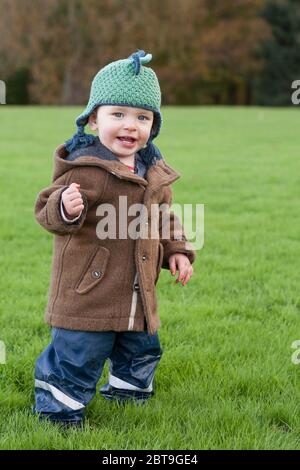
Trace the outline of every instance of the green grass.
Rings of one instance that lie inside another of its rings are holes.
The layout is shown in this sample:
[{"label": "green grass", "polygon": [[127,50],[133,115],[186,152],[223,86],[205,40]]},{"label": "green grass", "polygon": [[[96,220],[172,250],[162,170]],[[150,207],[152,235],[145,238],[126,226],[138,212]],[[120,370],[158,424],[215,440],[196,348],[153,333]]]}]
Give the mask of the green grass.
[{"label": "green grass", "polygon": [[[157,286],[162,324],[159,334],[164,353],[156,374],[156,396],[143,407],[106,402],[98,393],[87,408],[85,430],[80,433],[73,430],[64,433],[51,424],[39,423],[30,410],[34,400],[33,377],[35,360],[50,340],[49,328],[43,320],[51,267],[52,236],[40,227],[34,219],[33,208],[38,192],[51,183],[53,149],[74,133],[73,119],[81,112],[79,108],[33,107],[23,108],[2,106],[0,110],[1,173],[1,285],[0,338],[6,345],[7,363],[0,366],[0,449],[300,449],[299,367],[291,362],[292,342],[300,338],[299,259],[300,251],[299,197],[300,175],[299,151],[300,141],[298,109],[231,108],[227,107],[164,108],[162,134],[156,141],[168,163],[183,175],[174,185],[174,203],[205,203],[205,246],[198,254],[192,279],[186,287],[177,286],[168,271],[163,271]],[[98,385],[107,380],[107,365]]]}]

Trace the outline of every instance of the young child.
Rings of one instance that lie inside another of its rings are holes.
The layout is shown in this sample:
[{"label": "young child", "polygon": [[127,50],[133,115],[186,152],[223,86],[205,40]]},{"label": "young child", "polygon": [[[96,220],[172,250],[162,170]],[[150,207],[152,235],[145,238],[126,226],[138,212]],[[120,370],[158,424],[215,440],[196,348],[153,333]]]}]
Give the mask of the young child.
[{"label": "young child", "polygon": [[[90,97],[86,110],[76,119],[78,130],[74,137],[58,147],[54,155],[54,171],[52,185],[39,193],[35,207],[35,218],[45,229],[55,235],[50,288],[45,320],[52,328],[52,341],[37,359],[35,371],[35,405],[32,411],[40,417],[67,425],[78,425],[82,423],[85,407],[93,397],[106,360],[109,360],[109,382],[99,390],[106,399],[145,401],[153,395],[153,377],[162,354],[157,332],[160,322],[157,309],[156,286],[161,268],[170,269],[172,275],[179,273],[176,281],[185,285],[192,275],[192,264],[195,258],[195,252],[187,240],[177,217],[169,210],[172,200],[171,184],[181,176],[166,164],[159,150],[151,141],[159,134],[162,120],[160,111],[161,95],[159,83],[155,71],[144,65],[151,61],[152,55],[139,50],[126,59],[112,62],[99,71],[92,82]],[[143,207],[140,213],[140,236],[128,236],[135,218],[129,208]],[[99,136],[84,134],[84,127],[87,123]],[[166,215],[169,223],[169,234],[165,237]],[[162,209],[156,212],[151,210],[153,205]]]}]

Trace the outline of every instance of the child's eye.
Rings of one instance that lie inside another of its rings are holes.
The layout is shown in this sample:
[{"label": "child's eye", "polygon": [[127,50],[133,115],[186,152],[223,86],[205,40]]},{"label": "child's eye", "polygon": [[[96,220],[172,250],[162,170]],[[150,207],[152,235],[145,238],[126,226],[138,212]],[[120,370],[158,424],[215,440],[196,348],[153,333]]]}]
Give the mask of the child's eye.
[{"label": "child's eye", "polygon": [[[122,116],[125,115],[121,112],[115,112],[111,114],[117,117],[121,117],[122,114]],[[142,121],[149,120],[149,118],[147,116],[143,115],[139,115],[139,118],[141,118],[141,117],[145,119],[142,119]]]},{"label": "child's eye", "polygon": [[[145,119],[142,119],[142,121],[149,120],[149,118],[143,114],[141,114],[140,113],[139,118],[141,117]],[[119,115],[123,114],[122,115],[124,114],[120,112],[111,113],[114,115],[112,116],[115,116],[120,117],[116,115],[118,114]]]}]

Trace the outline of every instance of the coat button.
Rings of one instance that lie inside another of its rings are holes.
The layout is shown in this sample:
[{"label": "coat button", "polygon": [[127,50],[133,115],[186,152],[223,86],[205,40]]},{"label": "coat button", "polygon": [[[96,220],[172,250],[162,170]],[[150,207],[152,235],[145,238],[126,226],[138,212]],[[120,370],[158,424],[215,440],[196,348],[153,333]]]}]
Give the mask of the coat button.
[{"label": "coat button", "polygon": [[98,279],[96,278],[100,278],[102,274],[102,271],[100,271],[94,270],[96,271],[92,271],[92,277]]},{"label": "coat button", "polygon": [[147,259],[146,255],[143,255],[142,258],[143,262],[144,261]]}]

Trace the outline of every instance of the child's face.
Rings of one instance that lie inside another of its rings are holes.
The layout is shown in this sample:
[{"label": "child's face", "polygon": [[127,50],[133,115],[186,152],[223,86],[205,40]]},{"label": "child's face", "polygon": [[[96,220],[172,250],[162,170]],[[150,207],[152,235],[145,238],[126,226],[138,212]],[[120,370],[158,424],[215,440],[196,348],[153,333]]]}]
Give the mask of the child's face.
[{"label": "child's face", "polygon": [[[100,141],[115,154],[119,158],[132,156],[139,150],[145,146],[149,138],[154,116],[152,111],[139,108],[120,106],[115,106],[101,105],[97,110],[89,116],[89,124],[92,130],[97,130],[99,135]],[[119,138],[122,137],[130,137],[135,140],[128,142]]]}]

